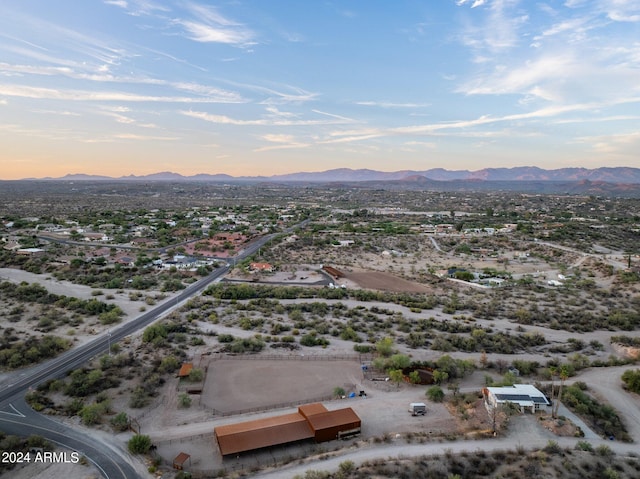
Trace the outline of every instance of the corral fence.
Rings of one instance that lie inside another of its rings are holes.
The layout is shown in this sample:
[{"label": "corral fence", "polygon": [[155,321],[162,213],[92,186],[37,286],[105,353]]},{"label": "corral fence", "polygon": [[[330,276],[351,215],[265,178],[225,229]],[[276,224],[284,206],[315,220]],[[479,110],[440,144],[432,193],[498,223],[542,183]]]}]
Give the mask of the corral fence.
[{"label": "corral fence", "polygon": [[213,360],[286,360],[309,361],[357,361],[361,363],[370,363],[373,359],[374,355],[369,353],[351,354],[322,355],[318,354],[309,354],[309,355],[297,353],[298,354],[244,354],[222,353],[213,353],[208,356]]},{"label": "corral fence", "polygon": [[138,422],[146,416],[150,414],[157,414],[157,409],[161,406],[167,406],[166,401],[164,396],[158,396],[154,401],[145,407],[144,411],[134,416],[131,416],[131,420]]},{"label": "corral fence", "polygon": [[[232,472],[242,472],[250,475],[266,468],[280,466],[296,462],[307,457],[327,453],[344,447],[344,443],[339,441],[334,444],[328,443],[315,443],[311,441],[292,444],[283,444],[271,447],[265,450],[253,451],[248,454],[241,454],[235,457],[226,457],[221,463],[219,468],[213,469],[198,468],[199,464],[185,464],[184,471],[190,473],[193,479],[209,479],[215,477],[225,477]],[[184,438],[168,439],[154,442],[160,446],[184,444],[186,448],[185,452],[188,452],[188,444],[194,440],[202,442],[211,441],[211,446],[216,449],[214,432],[209,432]],[[173,463],[170,459],[158,457],[165,466],[171,467]]]},{"label": "corral fence", "polygon": [[[202,406],[203,409],[210,412],[215,415],[223,417],[259,412],[276,409],[280,409],[297,406],[301,404],[300,400],[295,401],[291,401],[267,405],[229,411],[222,411],[212,408],[206,406]],[[306,399],[301,402],[308,403],[313,403],[327,401],[334,399],[334,395],[325,395],[314,398]]]},{"label": "corral fence", "polygon": [[[357,354],[319,355],[287,354],[243,354],[213,353],[207,356],[213,361],[222,360],[248,360],[263,361],[270,360],[293,361],[356,361],[363,365],[363,371],[367,371],[364,365],[369,365],[374,355],[361,353]],[[243,414],[260,412],[269,410],[293,407],[300,405],[302,401],[298,400],[234,410],[228,411],[223,411],[207,406],[201,405],[201,408],[216,416],[224,417]],[[313,398],[306,399],[302,402],[311,403],[327,401],[334,399],[334,395],[324,395]],[[356,384],[345,384],[345,389],[355,390]]]}]

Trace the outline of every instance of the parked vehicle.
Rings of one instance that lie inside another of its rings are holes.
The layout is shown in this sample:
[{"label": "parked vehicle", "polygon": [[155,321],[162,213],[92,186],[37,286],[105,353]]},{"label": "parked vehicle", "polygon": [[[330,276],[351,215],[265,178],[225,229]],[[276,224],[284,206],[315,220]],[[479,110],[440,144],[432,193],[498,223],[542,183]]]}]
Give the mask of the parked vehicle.
[{"label": "parked vehicle", "polygon": [[410,403],[409,408],[409,412],[411,412],[412,416],[425,415],[426,413],[426,404],[424,403]]}]

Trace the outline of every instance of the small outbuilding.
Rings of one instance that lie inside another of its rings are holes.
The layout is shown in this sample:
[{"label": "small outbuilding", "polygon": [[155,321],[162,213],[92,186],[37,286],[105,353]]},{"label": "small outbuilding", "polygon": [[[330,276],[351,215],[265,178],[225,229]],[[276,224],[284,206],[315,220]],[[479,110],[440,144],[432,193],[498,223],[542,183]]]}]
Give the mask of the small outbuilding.
[{"label": "small outbuilding", "polygon": [[190,455],[186,453],[182,452],[180,452],[175,458],[173,461],[173,468],[177,470],[183,470],[184,468],[184,463],[187,461],[191,462],[190,461]]},{"label": "small outbuilding", "polygon": [[178,373],[178,377],[181,378],[188,377],[191,372],[193,368],[193,364],[191,363],[183,363]]}]

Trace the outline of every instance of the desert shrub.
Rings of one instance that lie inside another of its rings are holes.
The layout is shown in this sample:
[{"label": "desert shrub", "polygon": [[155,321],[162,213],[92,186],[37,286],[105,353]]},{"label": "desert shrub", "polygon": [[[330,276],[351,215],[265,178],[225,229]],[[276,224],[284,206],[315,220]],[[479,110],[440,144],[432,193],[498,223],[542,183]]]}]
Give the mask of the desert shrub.
[{"label": "desert shrub", "polygon": [[632,392],[636,393],[640,393],[640,368],[635,370],[628,370],[624,372],[621,379],[624,383],[626,389]]},{"label": "desert shrub", "polygon": [[607,437],[612,436],[626,442],[632,441],[621,419],[616,412],[610,405],[604,404],[600,404],[578,385],[574,384],[575,385],[565,386],[562,399],[563,403],[572,410],[586,418],[594,429]]},{"label": "desert shrub", "polygon": [[70,380],[64,387],[64,393],[69,396],[76,397],[84,397],[95,394],[110,388],[117,387],[121,381],[111,375],[105,374],[102,370],[98,369],[89,370],[85,368],[72,371],[69,376]]},{"label": "desert shrub", "polygon": [[359,344],[355,344],[353,348],[356,352],[364,354],[369,353],[373,350],[372,346],[368,345]]},{"label": "desert shrub", "polygon": [[143,342],[148,343],[152,343],[156,344],[160,342],[168,336],[168,332],[167,327],[163,324],[156,324],[147,327],[143,333]]},{"label": "desert shrub", "polygon": [[317,346],[325,346],[329,344],[329,341],[321,336],[319,336],[315,330],[305,335],[300,338],[300,344],[304,346],[312,347]]},{"label": "desert shrub", "polygon": [[144,454],[148,452],[152,444],[150,437],[146,435],[136,434],[128,442],[128,448],[131,453],[136,454]]},{"label": "desert shrub", "polygon": [[102,420],[102,415],[106,412],[105,410],[107,406],[103,403],[95,403],[86,405],[81,409],[79,413],[83,424],[88,425],[92,425],[100,423]]},{"label": "desert shrub", "polygon": [[189,373],[188,379],[192,382],[199,382],[203,380],[204,376],[204,371],[201,369],[197,368],[193,368]]},{"label": "desert shrub", "polygon": [[18,341],[12,336],[5,335],[0,338],[0,368],[13,369],[37,363],[50,358],[54,357],[70,348],[71,342],[67,339],[49,335],[38,338],[34,337],[30,337],[22,341]]},{"label": "desert shrub", "polygon": [[110,420],[111,426],[115,429],[113,430],[121,432],[127,430],[129,426],[129,420],[128,415],[124,412],[120,412]]},{"label": "desert shrub", "polygon": [[426,396],[432,401],[437,402],[442,402],[444,398],[445,394],[441,387],[439,386],[433,386],[429,388],[428,388],[426,392]]},{"label": "desert shrub", "polygon": [[191,406],[192,400],[188,393],[181,393],[178,397],[178,405],[183,408],[188,408]]},{"label": "desert shrub", "polygon": [[225,346],[224,351],[234,353],[258,352],[262,350],[265,346],[265,342],[260,339],[256,338],[236,338],[230,343]]},{"label": "desert shrub", "polygon": [[180,362],[174,355],[170,355],[163,358],[158,368],[159,372],[163,373],[170,372],[174,371],[180,367]]}]

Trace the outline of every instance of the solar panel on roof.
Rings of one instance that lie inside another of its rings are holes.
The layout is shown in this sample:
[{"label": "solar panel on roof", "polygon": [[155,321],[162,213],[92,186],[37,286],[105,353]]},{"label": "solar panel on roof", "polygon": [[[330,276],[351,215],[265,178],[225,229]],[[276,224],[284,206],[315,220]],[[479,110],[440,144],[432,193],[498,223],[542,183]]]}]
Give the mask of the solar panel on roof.
[{"label": "solar panel on roof", "polygon": [[543,404],[547,404],[548,401],[543,397],[531,397],[531,400],[536,403]]},{"label": "solar panel on roof", "polygon": [[532,401],[531,397],[527,395],[509,394],[497,394],[496,397],[498,400],[509,401]]}]

